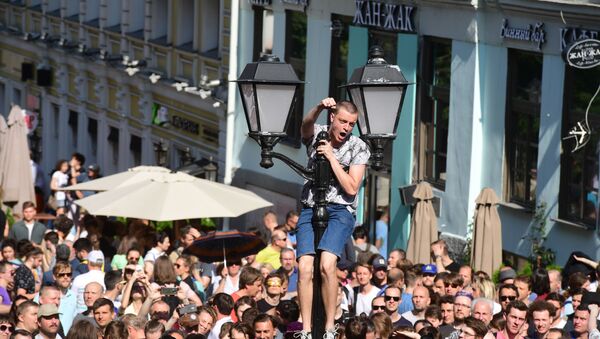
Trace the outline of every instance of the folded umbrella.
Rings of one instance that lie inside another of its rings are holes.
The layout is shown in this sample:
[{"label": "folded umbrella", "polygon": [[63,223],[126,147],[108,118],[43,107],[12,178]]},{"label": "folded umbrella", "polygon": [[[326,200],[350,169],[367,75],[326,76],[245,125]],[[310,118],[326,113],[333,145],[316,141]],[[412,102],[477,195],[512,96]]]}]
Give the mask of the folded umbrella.
[{"label": "folded umbrella", "polygon": [[246,257],[257,253],[264,248],[266,245],[259,236],[254,233],[236,231],[216,232],[212,232],[205,236],[199,238],[190,246],[183,251],[183,253],[195,256],[201,261],[206,263],[221,261],[237,262]]}]

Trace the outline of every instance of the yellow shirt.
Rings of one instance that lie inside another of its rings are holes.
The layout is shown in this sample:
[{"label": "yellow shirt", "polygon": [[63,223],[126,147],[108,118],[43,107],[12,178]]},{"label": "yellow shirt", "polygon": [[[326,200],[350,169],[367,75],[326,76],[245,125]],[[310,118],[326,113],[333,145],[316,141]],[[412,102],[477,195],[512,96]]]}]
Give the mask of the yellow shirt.
[{"label": "yellow shirt", "polygon": [[272,265],[274,269],[277,269],[281,267],[280,258],[280,251],[275,250],[272,245],[268,245],[268,246],[259,252],[256,256],[255,261],[261,263],[268,263]]}]

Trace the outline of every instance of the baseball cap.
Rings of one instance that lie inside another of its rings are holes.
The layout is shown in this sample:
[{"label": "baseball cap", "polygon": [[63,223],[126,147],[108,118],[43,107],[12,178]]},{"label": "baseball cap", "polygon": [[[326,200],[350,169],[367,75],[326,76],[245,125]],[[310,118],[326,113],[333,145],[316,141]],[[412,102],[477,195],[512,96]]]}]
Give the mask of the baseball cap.
[{"label": "baseball cap", "polygon": [[51,304],[44,304],[39,307],[38,314],[38,318],[43,317],[61,314],[58,310],[57,306],[55,304],[49,303]]},{"label": "baseball cap", "polygon": [[421,270],[423,274],[437,274],[437,268],[435,265],[431,264],[426,264],[428,265],[423,265]]},{"label": "baseball cap", "polygon": [[382,256],[378,256],[374,258],[372,262],[372,265],[375,270],[385,268],[387,268],[387,264],[385,260]]},{"label": "baseball cap", "polygon": [[509,279],[513,279],[516,277],[516,273],[514,269],[510,268],[509,269],[500,271],[499,276],[499,281],[502,282],[505,280]]},{"label": "baseball cap", "polygon": [[98,173],[100,169],[98,165],[96,164],[92,164],[88,166],[88,170]]},{"label": "baseball cap", "polygon": [[102,252],[98,250],[93,250],[89,252],[87,260],[88,260],[88,263],[101,264],[105,263],[104,262],[104,256]]},{"label": "baseball cap", "polygon": [[354,264],[350,261],[342,258],[342,259],[339,260],[337,264],[337,268],[343,271],[346,270],[350,270],[353,265]]}]

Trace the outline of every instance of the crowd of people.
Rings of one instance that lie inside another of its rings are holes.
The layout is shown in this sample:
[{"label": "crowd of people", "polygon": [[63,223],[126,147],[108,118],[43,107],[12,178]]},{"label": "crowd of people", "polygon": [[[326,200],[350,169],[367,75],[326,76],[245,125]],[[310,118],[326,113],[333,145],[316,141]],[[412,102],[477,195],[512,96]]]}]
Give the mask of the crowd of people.
[{"label": "crowd of people", "polygon": [[[264,249],[252,256],[224,263],[204,263],[182,252],[206,231],[202,227],[187,225],[175,233],[155,232],[143,221],[133,220],[126,224],[106,218],[84,215],[77,225],[65,214],[59,214],[49,227],[36,221],[35,204],[28,202],[23,205],[23,220],[12,225],[1,245],[0,278],[0,338],[291,338],[303,328],[298,299],[298,274],[295,237],[298,213],[290,211],[279,225],[276,213],[266,212],[263,225],[255,231],[269,241]],[[563,280],[560,271],[537,268],[531,276],[519,275],[509,266],[501,267],[496,284],[488,274],[454,262],[443,239],[431,244],[431,261],[427,263],[410,263],[402,249],[395,249],[383,256],[384,249],[371,245],[365,227],[354,228],[353,237],[337,264],[338,287],[335,319],[337,338],[451,338],[505,339],[536,338],[596,338],[600,336],[596,323],[599,299],[588,293],[596,289],[596,263],[583,257],[573,257],[587,270],[573,272]]]},{"label": "crowd of people", "polygon": [[[537,267],[530,275],[518,274],[509,262],[498,268],[497,277],[454,261],[443,239],[430,244],[431,259],[426,262],[411,262],[403,249],[388,250],[388,216],[385,208],[374,225],[375,237],[369,240],[370,226],[355,226],[356,198],[370,155],[367,145],[351,133],[358,118],[357,108],[350,102],[325,98],[308,113],[302,122],[301,133],[311,165],[328,163],[335,178],[325,195],[326,206],[317,203],[311,181],[306,181],[301,199],[302,211],[289,211],[282,223],[273,211],[265,213],[262,225],[253,230],[266,246],[255,254],[242,258],[228,258],[221,263],[202,262],[185,250],[208,230],[192,222],[159,232],[143,220],[121,220],[91,216],[71,202],[94,192],[62,191],[65,185],[80,183],[99,176],[98,166],[85,167],[85,156],[75,153],[69,162],[59,161],[49,183],[53,193],[47,204],[56,212],[56,219],[46,225],[36,221],[36,203],[26,201],[22,206],[22,219],[9,226],[0,215],[0,226],[4,226],[0,248],[0,338],[137,339],[227,338],[236,339],[313,338],[313,276],[320,273],[323,307],[324,339],[485,339],[560,339],[565,338],[600,339],[597,323],[600,297],[596,292],[598,263],[580,253],[574,254],[562,271]],[[316,247],[311,216],[315,213],[329,216],[328,226]],[[329,126],[315,124],[322,110],[328,110]],[[320,262],[317,273],[312,270],[317,254]]]}]

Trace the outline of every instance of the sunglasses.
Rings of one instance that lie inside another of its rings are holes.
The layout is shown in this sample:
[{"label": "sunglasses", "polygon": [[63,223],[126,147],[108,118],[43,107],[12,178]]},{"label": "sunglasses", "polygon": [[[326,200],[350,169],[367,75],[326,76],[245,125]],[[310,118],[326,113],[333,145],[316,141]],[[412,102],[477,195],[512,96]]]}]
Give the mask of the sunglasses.
[{"label": "sunglasses", "polygon": [[444,283],[444,284],[446,288],[448,287],[457,288],[461,285],[454,283]]},{"label": "sunglasses", "polygon": [[241,263],[239,262],[228,262],[227,265],[228,267],[236,265],[234,266],[241,266]]},{"label": "sunglasses", "polygon": [[385,306],[379,305],[373,305],[372,308],[372,310],[384,310],[385,308]]},{"label": "sunglasses", "polygon": [[68,277],[72,277],[72,272],[66,272],[64,273],[60,273],[57,275],[59,278]]},{"label": "sunglasses", "polygon": [[515,296],[501,296],[499,297],[500,301],[512,301],[516,300],[517,297]]},{"label": "sunglasses", "polygon": [[7,325],[3,325],[5,324],[1,325],[0,326],[0,331],[4,332],[7,331],[11,332],[12,334],[13,330],[13,326]]},{"label": "sunglasses", "polygon": [[134,273],[136,271],[133,269],[125,269],[124,272],[126,275],[130,275]]},{"label": "sunglasses", "polygon": [[397,296],[391,296],[385,295],[384,298],[385,301],[388,301],[393,300],[397,302],[398,301],[400,301],[401,297],[399,296],[395,297]]},{"label": "sunglasses", "polygon": [[278,240],[287,241],[287,237],[286,238],[282,238]]},{"label": "sunglasses", "polygon": [[129,260],[127,261],[135,261],[135,262],[139,261],[140,257],[131,257],[127,259]]}]

